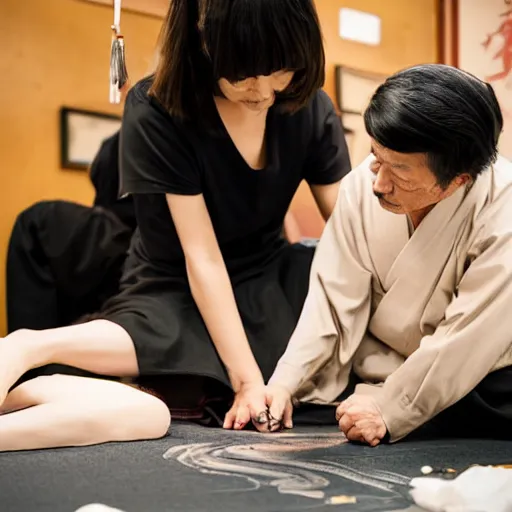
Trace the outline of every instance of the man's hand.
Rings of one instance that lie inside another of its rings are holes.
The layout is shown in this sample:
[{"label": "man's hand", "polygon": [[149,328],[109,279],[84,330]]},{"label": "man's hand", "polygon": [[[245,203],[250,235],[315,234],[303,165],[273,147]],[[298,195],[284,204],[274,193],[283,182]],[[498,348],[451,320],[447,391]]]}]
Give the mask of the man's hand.
[{"label": "man's hand", "polygon": [[372,446],[377,446],[386,434],[387,428],[385,424],[380,411],[373,397],[366,395],[353,395],[339,405],[336,411],[336,418],[340,428],[346,436],[348,440],[364,442]]}]

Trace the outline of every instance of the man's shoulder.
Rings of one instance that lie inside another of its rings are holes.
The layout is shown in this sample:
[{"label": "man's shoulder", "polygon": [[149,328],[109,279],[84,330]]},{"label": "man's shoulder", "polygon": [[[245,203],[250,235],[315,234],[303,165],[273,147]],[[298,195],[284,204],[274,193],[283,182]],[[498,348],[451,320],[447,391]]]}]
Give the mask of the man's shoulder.
[{"label": "man's shoulder", "polygon": [[481,243],[483,239],[488,241],[504,237],[512,237],[512,162],[503,157],[499,157],[487,172],[489,172],[489,188],[486,205],[480,212],[476,220],[476,227],[479,228],[479,235],[476,240],[477,243]]},{"label": "man's shoulder", "polygon": [[[500,156],[487,172],[490,172],[489,181],[489,188],[487,206],[482,213],[484,217],[501,217],[504,215],[509,219],[512,217],[512,162],[505,158]],[[508,224],[512,227],[512,222],[508,220]]]},{"label": "man's shoulder", "polygon": [[342,179],[341,186],[341,190],[353,199],[357,198],[360,202],[366,195],[372,197],[371,188],[372,178],[371,180],[372,175],[370,169],[370,164],[373,159],[372,155],[367,156],[360,164],[355,167]]},{"label": "man's shoulder", "polygon": [[[510,194],[512,191],[512,162],[503,156],[499,156],[496,162],[491,166],[493,191],[493,199],[499,200],[502,194]],[[511,208],[512,204],[510,204]]]}]

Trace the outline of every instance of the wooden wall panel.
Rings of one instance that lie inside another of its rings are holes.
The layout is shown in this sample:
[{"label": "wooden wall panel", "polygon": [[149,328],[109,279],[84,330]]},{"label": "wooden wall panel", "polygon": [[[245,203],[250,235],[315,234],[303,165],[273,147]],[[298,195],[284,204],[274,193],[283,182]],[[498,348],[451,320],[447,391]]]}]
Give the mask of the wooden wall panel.
[{"label": "wooden wall panel", "polygon": [[[435,62],[439,60],[438,38],[439,4],[438,0],[315,0],[324,35],[326,54],[326,79],[325,90],[335,102],[336,95],[335,86],[335,66],[340,64],[363,71],[387,75],[406,67],[420,63]],[[382,43],[378,46],[370,46],[341,39],[338,33],[339,10],[344,6],[377,15],[381,18],[382,34]],[[312,197],[307,186],[302,185],[295,198],[292,208],[302,227],[305,235],[315,237],[320,234],[323,224],[321,218],[314,205]]]},{"label": "wooden wall panel", "polygon": [[[169,4],[169,0],[122,0],[122,9],[129,11],[140,13],[161,18],[165,16]],[[113,0],[79,0],[82,1],[100,4],[108,6],[113,6]]]},{"label": "wooden wall panel", "polygon": [[[59,123],[59,110],[62,105],[119,114],[122,108],[109,104],[109,64],[113,10],[86,2],[73,0],[0,0],[0,45],[2,52],[0,64],[0,168],[2,173],[0,231],[0,336],[5,330],[5,295],[4,276],[6,249],[14,220],[19,212],[33,203],[45,199],[67,199],[88,205],[92,201],[93,191],[86,172],[60,170]],[[141,78],[152,65],[155,45],[162,20],[126,11],[122,20],[123,33],[126,37],[127,59],[130,74],[133,80]]]},{"label": "wooden wall panel", "polygon": [[[59,164],[59,135],[58,112],[62,105],[114,113],[119,113],[121,108],[108,104],[108,73],[113,10],[93,4],[99,2],[111,4],[111,0],[0,0],[0,45],[2,52],[0,63],[0,136],[1,143],[0,162],[3,178],[0,194],[2,213],[0,220],[0,267],[4,269],[7,244],[15,217],[22,210],[36,201],[47,199],[67,199],[88,205],[92,199],[93,191],[85,172],[61,170]],[[400,68],[417,63],[436,60],[437,47],[437,17],[436,0],[316,0],[324,33],[327,56],[327,74],[326,91],[335,99],[334,69],[337,63],[365,70],[388,74]],[[153,64],[153,54],[167,0],[123,0],[122,30],[126,39],[127,61],[131,78],[136,80],[144,75]],[[371,47],[341,40],[338,35],[338,12],[341,7],[351,7],[376,14],[382,17],[383,40],[379,47]],[[307,187],[301,187],[291,207],[303,221],[304,235],[319,236],[322,225]],[[0,336],[5,330],[4,271],[0,275]],[[138,14],[141,7],[151,16]]]}]

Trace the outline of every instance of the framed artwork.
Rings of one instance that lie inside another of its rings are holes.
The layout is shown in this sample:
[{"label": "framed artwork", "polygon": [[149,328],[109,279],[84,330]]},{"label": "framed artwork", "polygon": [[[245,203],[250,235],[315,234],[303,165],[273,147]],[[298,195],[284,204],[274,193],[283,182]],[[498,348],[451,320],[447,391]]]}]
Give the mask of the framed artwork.
[{"label": "framed artwork", "polygon": [[370,153],[370,139],[365,130],[363,116],[364,111],[371,97],[379,85],[385,81],[386,76],[354,69],[339,64],[335,69],[336,91],[336,99],[337,105],[345,131],[352,167],[359,165]]},{"label": "framed artwork", "polygon": [[103,141],[121,128],[121,117],[116,115],[74,108],[62,107],[60,111],[60,133],[61,167],[65,169],[88,170]]},{"label": "framed artwork", "polygon": [[[166,15],[170,1],[171,0],[122,0],[122,10],[135,12],[155,17],[162,18]],[[109,6],[113,8],[113,0],[79,0],[82,1]]]},{"label": "framed artwork", "polygon": [[491,84],[499,101],[504,117],[504,129],[500,141],[500,154],[512,160],[512,0],[442,0],[442,19],[442,52],[443,62],[456,66],[475,75]]}]

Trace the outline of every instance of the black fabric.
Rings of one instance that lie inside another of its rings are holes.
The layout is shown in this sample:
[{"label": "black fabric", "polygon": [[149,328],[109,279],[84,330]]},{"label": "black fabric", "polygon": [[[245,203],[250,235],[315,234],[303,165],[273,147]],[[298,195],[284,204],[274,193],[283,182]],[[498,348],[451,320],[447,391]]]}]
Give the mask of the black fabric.
[{"label": "black fabric", "polygon": [[[135,267],[126,274],[121,293],[107,302],[101,316],[122,326],[130,335],[136,348],[140,374],[144,376],[159,375],[195,375],[213,378],[229,387],[229,380],[190,292],[186,279],[169,276],[143,264]],[[279,358],[282,354],[297,322],[308,290],[310,268],[315,248],[299,244],[284,246],[267,265],[257,270],[257,274],[248,279],[233,282],[235,298],[251,348],[265,379],[270,377]]]},{"label": "black fabric", "polygon": [[[21,212],[16,219],[10,239],[7,258],[7,313],[8,333],[21,328],[42,329],[65,326],[99,310],[107,299],[119,292],[119,283],[131,238],[136,225],[133,197],[119,198],[119,145],[120,133],[116,133],[103,141],[90,169],[90,178],[95,190],[94,207],[89,207],[67,201],[41,201]],[[51,368],[46,368],[38,373],[51,373]]]},{"label": "black fabric", "polygon": [[[199,377],[195,375],[188,375],[179,374],[170,376],[147,376],[137,379],[137,383],[145,390],[157,396],[167,403],[174,419],[193,421],[205,426],[214,427],[222,427],[225,416],[233,402],[233,394],[227,382],[222,383],[217,380],[207,377]],[[337,425],[335,418],[335,407],[331,405],[321,405],[306,403],[300,403],[294,409],[293,417],[295,425],[314,426]],[[338,402],[344,400],[352,394],[360,379],[353,373],[346,388],[338,398]],[[300,302],[306,293],[304,281],[302,282],[303,290],[293,294],[293,298],[297,301],[295,305],[295,311],[299,313],[301,306]],[[188,393],[176,393],[176,390],[186,389]],[[249,423],[246,428],[253,429],[253,425]],[[295,281],[293,287],[300,283]],[[291,274],[286,272],[288,278]]]},{"label": "black fabric", "polygon": [[140,235],[134,249],[141,261],[148,262],[169,274],[184,275],[184,257],[165,197],[165,193],[188,195],[203,194],[227,268],[232,275],[264,265],[282,246],[282,227],[284,218],[294,194],[303,179],[315,184],[327,184],[339,181],[350,169],[349,157],[341,123],[328,96],[323,92],[318,92],[310,105],[293,115],[281,113],[271,108],[268,114],[266,136],[267,164],[264,169],[256,171],[248,166],[236,148],[218,115],[216,135],[199,131],[194,125],[172,118],[147,92],[151,79],[145,79],[134,86],[127,96],[121,133],[121,194],[133,193]]},{"label": "black fabric", "polygon": [[131,196],[119,197],[119,149],[120,131],[103,141],[90,167],[90,178],[95,190],[95,194],[93,205],[102,207],[114,213],[122,222],[133,230],[136,226],[135,208],[134,210],[133,199]]},{"label": "black fabric", "polygon": [[484,378],[471,392],[459,401],[438,415],[432,422],[432,426],[436,435],[466,437],[485,437],[495,439],[499,438],[512,440],[512,365],[491,373]]},{"label": "black fabric", "polygon": [[[89,503],[101,503],[129,512],[158,512],[167,511],[200,512],[270,512],[305,511],[388,512],[402,510],[421,512],[412,503],[408,490],[407,479],[421,476],[421,467],[427,465],[437,468],[452,468],[460,472],[474,464],[488,465],[512,463],[512,443],[503,441],[446,439],[442,440],[417,440],[371,448],[353,444],[282,453],[277,463],[265,462],[264,446],[289,443],[291,438],[256,434],[252,432],[230,432],[175,422],[171,427],[170,436],[160,440],[148,442],[118,443],[82,448],[61,449],[21,453],[0,453],[0,511],[5,512],[72,512]],[[235,471],[231,472],[226,465],[224,474],[202,471],[182,464],[174,457],[165,460],[163,456],[170,448],[186,445],[193,451],[198,444],[204,444],[208,450],[205,457],[197,456],[196,461],[208,461],[212,452],[217,460],[231,463]],[[252,463],[253,467],[280,472],[279,478],[272,473],[267,479],[253,474],[253,481],[235,472],[241,465],[240,456],[229,452],[235,445],[246,445],[248,455],[255,452],[263,454],[261,463]],[[337,436],[335,427],[302,427],[291,432],[303,435],[295,443],[304,445],[328,435]],[[279,492],[278,487],[286,483],[285,475],[298,474],[307,479],[298,482],[298,487],[318,494],[310,496]],[[340,495],[356,496],[357,503],[336,506],[326,503],[329,498]],[[370,485],[379,478],[392,478],[389,472],[405,477],[394,484],[380,480],[381,489]],[[307,463],[316,465],[315,469],[304,467]],[[315,475],[314,481],[307,473]]]},{"label": "black fabric", "polygon": [[9,242],[6,267],[7,311],[8,331],[12,332],[20,328],[43,329],[68,325],[87,313],[96,312],[107,299],[118,292],[120,279],[131,237],[132,230],[125,225],[112,213],[102,208],[92,208],[65,201],[42,201],[23,211],[16,219]]}]

